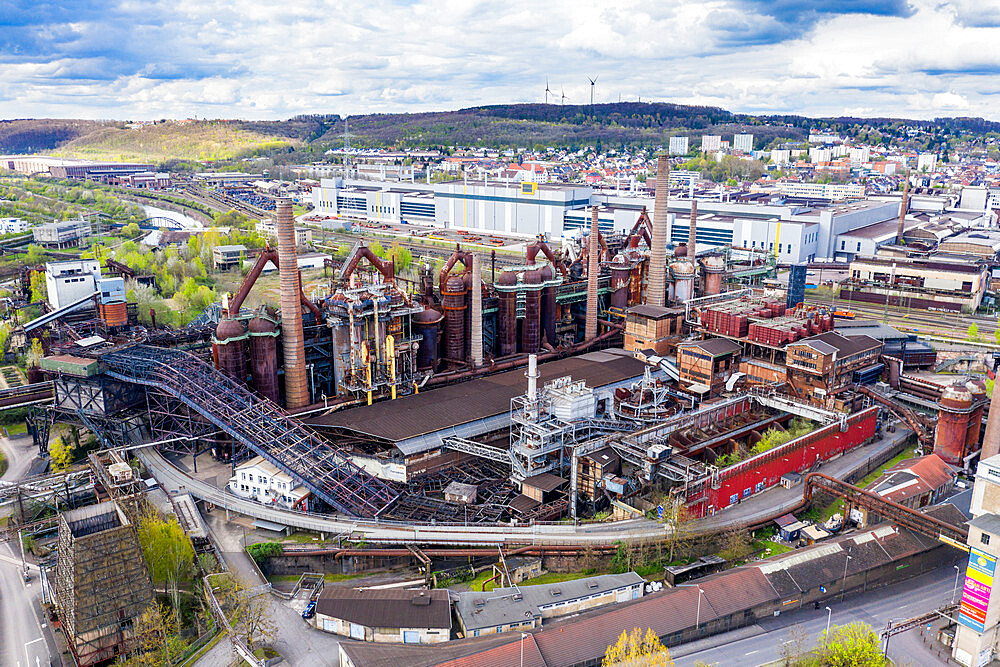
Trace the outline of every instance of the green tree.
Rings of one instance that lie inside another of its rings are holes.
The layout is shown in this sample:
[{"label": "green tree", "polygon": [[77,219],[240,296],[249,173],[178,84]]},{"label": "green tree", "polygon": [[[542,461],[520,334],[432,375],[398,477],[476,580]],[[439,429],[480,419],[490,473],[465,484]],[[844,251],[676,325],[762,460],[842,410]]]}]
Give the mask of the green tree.
[{"label": "green tree", "polygon": [[136,223],[129,223],[122,228],[122,235],[126,237],[132,239],[139,237],[142,233],[142,231]]},{"label": "green tree", "polygon": [[33,244],[29,244],[26,256],[26,262],[31,265],[37,265],[43,263],[45,256],[45,250],[40,246]]},{"label": "green tree", "polygon": [[48,448],[52,471],[56,473],[62,472],[68,469],[74,460],[74,451],[71,445],[62,437],[58,437],[50,442]]},{"label": "green tree", "polygon": [[879,637],[868,624],[856,622],[842,627],[833,626],[824,634],[822,644],[819,650],[821,663],[830,667],[882,667],[888,663],[882,653]]},{"label": "green tree", "polygon": [[639,627],[634,627],[631,632],[623,630],[616,643],[607,647],[605,655],[602,661],[602,667],[669,667],[675,665],[667,649],[656,634],[649,628],[644,634]]},{"label": "green tree", "polygon": [[186,578],[192,570],[195,554],[190,540],[174,516],[165,520],[153,509],[140,519],[138,535],[145,559],[154,582],[163,582],[167,586],[176,617],[180,618],[180,596],[179,587],[180,581]]},{"label": "green tree", "polygon": [[978,326],[974,323],[969,326],[968,331],[968,340],[974,342],[979,340],[979,333]]}]

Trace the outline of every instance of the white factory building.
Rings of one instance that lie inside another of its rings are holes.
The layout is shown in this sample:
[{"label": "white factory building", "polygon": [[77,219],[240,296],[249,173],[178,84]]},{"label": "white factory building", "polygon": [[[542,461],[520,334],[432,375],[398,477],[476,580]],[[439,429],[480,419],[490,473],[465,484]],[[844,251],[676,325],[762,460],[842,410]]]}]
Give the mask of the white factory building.
[{"label": "white factory building", "polygon": [[[644,207],[652,218],[655,199],[647,195],[598,191],[585,185],[471,180],[436,184],[384,183],[325,178],[312,192],[317,215],[396,224],[405,223],[528,239],[543,234],[552,241],[588,233],[593,204],[599,207],[599,228],[603,234],[628,233]],[[864,199],[860,186],[828,184],[789,184],[784,196],[764,202],[698,199],[697,243],[699,252],[726,245],[775,251],[781,264],[827,259],[849,261],[858,255],[872,254],[878,246],[892,241],[901,199],[897,196]],[[676,244],[688,241],[691,199],[670,199],[670,242]],[[911,196],[910,211],[940,211],[950,204],[940,197],[929,203]]]},{"label": "white factory building", "polygon": [[97,283],[101,278],[101,270],[99,261],[94,259],[81,259],[47,263],[45,275],[48,301],[55,310],[93,294],[97,289]]}]

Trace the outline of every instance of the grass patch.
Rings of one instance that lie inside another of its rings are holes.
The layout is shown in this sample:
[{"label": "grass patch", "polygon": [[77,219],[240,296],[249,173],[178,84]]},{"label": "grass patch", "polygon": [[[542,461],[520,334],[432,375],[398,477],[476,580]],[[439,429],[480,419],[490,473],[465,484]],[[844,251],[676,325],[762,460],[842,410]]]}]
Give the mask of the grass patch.
[{"label": "grass patch", "polygon": [[282,540],[283,542],[304,543],[310,544],[314,542],[320,542],[319,535],[307,532],[296,532]]},{"label": "grass patch", "polygon": [[11,436],[18,435],[22,435],[27,433],[27,427],[26,423],[22,422],[16,422],[5,427],[7,432]]},{"label": "grass patch", "polygon": [[8,467],[8,462],[5,453],[0,449],[0,477],[2,477],[5,473]]}]

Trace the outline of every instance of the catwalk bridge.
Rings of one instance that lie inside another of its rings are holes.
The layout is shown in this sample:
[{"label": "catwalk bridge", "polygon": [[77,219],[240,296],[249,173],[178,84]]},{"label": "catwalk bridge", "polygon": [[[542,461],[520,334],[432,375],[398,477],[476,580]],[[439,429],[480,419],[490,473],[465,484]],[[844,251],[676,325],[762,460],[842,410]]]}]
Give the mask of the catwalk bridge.
[{"label": "catwalk bridge", "polygon": [[400,493],[392,485],[364,471],[341,452],[319,438],[269,400],[258,397],[247,388],[188,353],[178,350],[139,345],[103,355],[107,375],[123,381],[157,389],[183,403],[240,443],[298,480],[319,498],[337,510],[351,516],[376,518],[395,501]]}]

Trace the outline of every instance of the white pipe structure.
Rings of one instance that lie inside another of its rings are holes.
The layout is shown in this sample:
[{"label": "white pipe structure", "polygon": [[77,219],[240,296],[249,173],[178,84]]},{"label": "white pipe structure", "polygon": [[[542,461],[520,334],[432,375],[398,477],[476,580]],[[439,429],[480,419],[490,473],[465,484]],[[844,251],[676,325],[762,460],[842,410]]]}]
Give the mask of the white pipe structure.
[{"label": "white pipe structure", "polygon": [[537,362],[537,354],[530,354],[528,361],[528,367],[526,375],[528,379],[527,396],[528,400],[532,402],[537,401],[537,381],[538,377]]}]

